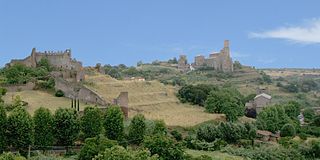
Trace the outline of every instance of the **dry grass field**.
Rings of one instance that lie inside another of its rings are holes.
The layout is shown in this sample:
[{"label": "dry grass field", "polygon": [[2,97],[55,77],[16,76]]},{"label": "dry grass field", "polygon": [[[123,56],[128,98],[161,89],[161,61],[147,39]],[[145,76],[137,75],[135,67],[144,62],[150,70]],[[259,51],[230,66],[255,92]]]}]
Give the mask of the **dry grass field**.
[{"label": "dry grass field", "polygon": [[184,104],[180,103],[176,96],[175,97],[176,90],[173,86],[165,85],[157,81],[144,81],[140,82],[136,81],[124,80],[119,81],[112,78],[108,76],[99,74],[95,74],[86,77],[87,83],[87,87],[91,88],[100,94],[109,101],[118,96],[121,91],[128,91],[129,95],[129,117],[132,117],[138,113],[141,113],[145,115],[147,119],[163,119],[167,125],[172,126],[191,126],[210,120],[223,120],[225,119],[224,115],[218,114],[213,114],[205,113],[201,107]]},{"label": "dry grass field", "polygon": [[297,76],[305,76],[307,75],[320,76],[320,70],[312,69],[262,69],[264,72],[272,77],[276,78],[280,77]]},{"label": "dry grass field", "polygon": [[[3,98],[7,104],[12,102],[12,98],[18,95],[20,96],[23,101],[28,102],[27,111],[31,114],[33,114],[35,110],[41,107],[43,107],[47,108],[53,112],[57,109],[60,108],[66,108],[71,107],[70,100],[70,99],[62,97],[56,97],[46,92],[40,91],[23,91],[19,92],[8,92]],[[86,105],[82,103],[80,103],[80,109],[82,110]]]}]

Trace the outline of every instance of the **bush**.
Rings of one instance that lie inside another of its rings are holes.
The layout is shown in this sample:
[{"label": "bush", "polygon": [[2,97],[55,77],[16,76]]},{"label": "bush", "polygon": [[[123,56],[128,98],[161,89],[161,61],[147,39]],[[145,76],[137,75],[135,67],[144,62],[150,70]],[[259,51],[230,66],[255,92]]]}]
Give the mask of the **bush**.
[{"label": "bush", "polygon": [[4,153],[0,155],[0,160],[27,160],[22,156],[21,156],[18,154],[16,155],[10,152],[6,152],[8,153]]},{"label": "bush", "polygon": [[154,121],[154,125],[153,134],[167,135],[165,134],[167,134],[167,130],[165,122],[162,120],[156,120]]},{"label": "bush", "polygon": [[183,158],[184,151],[180,144],[175,143],[174,140],[171,139],[163,135],[158,134],[154,136],[149,136],[144,139],[144,141],[143,146],[149,149],[152,155],[156,155],[155,154],[159,155],[159,158],[165,160],[182,160]]},{"label": "bush", "polygon": [[1,127],[0,132],[0,153],[1,153],[5,150],[6,146],[6,139],[7,141],[6,135],[7,137],[6,133],[7,117],[5,109],[3,105],[3,104],[0,103],[0,129]]},{"label": "bush", "polygon": [[306,122],[312,122],[315,116],[315,113],[313,109],[311,108],[306,108],[305,110],[304,108],[303,114]]},{"label": "bush", "polygon": [[182,135],[179,131],[175,130],[174,130],[170,132],[173,137],[178,141],[181,141],[183,139]]},{"label": "bush", "polygon": [[252,125],[248,123],[244,125],[239,123],[239,124],[227,122],[226,123],[222,122],[217,126],[211,125],[207,125],[200,127],[197,131],[197,137],[199,140],[203,140],[207,142],[213,142],[218,139],[224,140],[225,141],[229,143],[236,143],[241,139],[254,140],[256,137],[256,128]]},{"label": "bush", "polygon": [[6,95],[7,91],[7,89],[5,88],[0,88],[0,97]]},{"label": "bush", "polygon": [[232,155],[244,157],[248,159],[255,160],[281,160],[285,159],[296,160],[301,160],[305,159],[304,157],[298,150],[294,149],[287,149],[283,147],[273,146],[268,147],[266,146],[261,146],[263,147],[253,148],[254,149],[250,148],[249,149],[243,148],[234,148],[230,147],[224,148],[223,152],[227,152],[228,154],[232,154]]},{"label": "bush", "polygon": [[102,153],[95,157],[94,160],[157,160],[158,158],[158,156],[157,155],[151,156],[151,153],[147,150],[136,150],[126,149],[120,146],[113,146],[112,148],[108,148]]},{"label": "bush", "polygon": [[64,92],[61,90],[57,90],[55,94],[56,97],[63,97],[64,96]]},{"label": "bush", "polygon": [[285,124],[281,129],[280,133],[281,137],[291,137],[295,136],[296,132],[296,131],[295,127],[291,124]]},{"label": "bush", "polygon": [[79,160],[89,160],[93,158],[100,153],[101,153],[106,150],[104,149],[110,148],[118,144],[116,143],[118,142],[111,140],[110,140],[105,137],[101,135],[98,136],[93,138],[88,138],[86,139],[84,144],[80,151],[79,158]]}]

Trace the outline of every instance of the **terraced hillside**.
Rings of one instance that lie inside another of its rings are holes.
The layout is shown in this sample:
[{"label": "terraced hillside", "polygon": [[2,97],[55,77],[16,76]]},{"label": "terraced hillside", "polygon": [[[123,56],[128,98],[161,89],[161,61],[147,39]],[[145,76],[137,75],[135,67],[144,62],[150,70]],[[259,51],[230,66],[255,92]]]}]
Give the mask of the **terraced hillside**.
[{"label": "terraced hillside", "polygon": [[149,119],[163,119],[168,125],[173,126],[191,126],[205,121],[212,120],[223,120],[225,116],[217,114],[211,114],[205,113],[201,107],[188,105],[189,104],[183,104],[179,102],[175,95],[175,88],[171,86],[167,86],[157,81],[137,81],[123,80],[119,81],[108,76],[100,74],[95,74],[86,77],[86,85],[97,92],[110,102],[114,98],[118,96],[121,91],[127,91],[129,94],[129,117],[131,117],[138,113],[142,113]]}]

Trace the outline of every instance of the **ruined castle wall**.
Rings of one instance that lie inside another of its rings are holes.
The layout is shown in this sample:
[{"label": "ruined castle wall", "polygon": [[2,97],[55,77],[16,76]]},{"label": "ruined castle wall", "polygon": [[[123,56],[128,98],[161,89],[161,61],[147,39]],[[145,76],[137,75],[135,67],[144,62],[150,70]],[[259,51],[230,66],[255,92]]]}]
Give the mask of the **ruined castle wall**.
[{"label": "ruined castle wall", "polygon": [[12,85],[2,86],[7,89],[8,92],[16,92],[28,90],[33,90],[35,88],[35,84],[31,82],[26,83],[28,84],[22,85]]},{"label": "ruined castle wall", "polygon": [[69,54],[37,54],[36,56],[36,60],[37,64],[42,58],[47,58],[50,64],[55,67],[58,68],[67,69],[71,69],[69,70],[73,69],[71,61],[71,58]]},{"label": "ruined castle wall", "polygon": [[10,60],[12,61],[8,64],[7,65],[8,67],[16,64],[22,64],[28,67],[32,67],[33,63],[32,62],[32,58],[33,57],[30,56],[26,57],[27,58],[20,60],[16,59]]},{"label": "ruined castle wall", "polygon": [[105,100],[99,94],[92,90],[86,87],[81,85],[77,85],[69,82],[60,78],[56,78],[55,83],[55,89],[57,90],[61,90],[64,92],[65,96],[65,97],[72,98],[76,98],[80,100],[81,101],[88,103],[92,103],[96,104],[103,105],[103,106],[107,104]]},{"label": "ruined castle wall", "polygon": [[105,101],[99,94],[84,86],[82,86],[77,96],[77,98],[81,100],[82,101],[86,102],[91,103],[102,105],[107,105],[107,103]]},{"label": "ruined castle wall", "polygon": [[113,104],[120,106],[122,111],[127,119],[128,117],[129,111],[128,102],[129,104],[128,92],[121,92],[119,96],[115,99],[114,98]]}]

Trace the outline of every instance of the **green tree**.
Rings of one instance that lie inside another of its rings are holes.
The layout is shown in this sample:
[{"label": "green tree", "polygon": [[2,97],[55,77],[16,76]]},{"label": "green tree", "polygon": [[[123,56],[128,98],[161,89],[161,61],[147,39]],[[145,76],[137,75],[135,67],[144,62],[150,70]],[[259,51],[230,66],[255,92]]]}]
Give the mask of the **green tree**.
[{"label": "green tree", "polygon": [[320,115],[316,115],[313,121],[313,125],[314,125],[318,127],[320,127]]},{"label": "green tree", "polygon": [[306,108],[305,110],[304,108],[303,114],[306,122],[312,122],[313,118],[314,120],[315,115],[315,111],[311,108]]},{"label": "green tree", "polygon": [[167,134],[167,130],[165,122],[162,120],[156,120],[154,121],[154,125],[153,134],[167,135],[165,134]]},{"label": "green tree", "polygon": [[34,133],[35,139],[34,144],[39,147],[45,149],[45,146],[52,146],[54,142],[54,121],[53,116],[50,111],[49,109],[41,107],[35,111],[33,119],[34,121],[34,128],[35,132]]},{"label": "green tree", "polygon": [[7,80],[6,81],[10,84],[26,84],[29,80],[30,82],[32,75],[31,77],[33,71],[32,68],[24,66],[25,65],[20,64],[16,64],[8,68],[5,68],[3,72]]},{"label": "green tree", "polygon": [[296,132],[296,131],[295,127],[291,124],[286,124],[281,128],[280,133],[281,137],[286,137],[291,136],[289,137],[295,136]]},{"label": "green tree", "polygon": [[118,142],[111,140],[108,139],[102,135],[98,135],[97,137],[92,138],[88,138],[86,139],[84,144],[82,148],[81,149],[79,156],[79,160],[89,160],[93,158],[100,153],[102,153],[106,148],[110,148],[118,144],[116,143]]},{"label": "green tree", "polygon": [[140,144],[142,142],[146,132],[146,128],[145,117],[141,114],[137,114],[139,115],[135,115],[132,120],[129,127],[129,135],[128,140],[129,138],[130,143],[135,144]]},{"label": "green tree", "polygon": [[275,132],[281,129],[282,126],[288,123],[290,123],[292,122],[285,112],[283,106],[279,105],[273,105],[275,106],[271,106],[267,107],[260,112],[257,117],[257,126],[259,129],[266,130],[273,132]]},{"label": "green tree", "polygon": [[220,90],[218,91],[212,91],[208,97],[205,103],[205,107],[207,112],[214,113],[224,113],[226,116],[228,121],[233,121],[237,120],[237,117],[243,115],[244,113],[244,107],[242,103],[242,98],[237,98],[236,94],[230,90]]},{"label": "green tree", "polygon": [[175,141],[170,138],[163,135],[157,134],[157,135],[145,137],[143,145],[150,150],[151,154],[154,155],[156,154],[159,155],[159,158],[165,160],[182,160],[184,152],[180,144],[175,143]]},{"label": "green tree", "polygon": [[52,72],[52,65],[51,67],[49,60],[47,58],[43,58],[37,63],[37,67],[42,67],[46,69],[46,70],[50,72],[51,70]]},{"label": "green tree", "polygon": [[119,106],[110,106],[107,110],[105,115],[104,118],[104,127],[106,132],[106,136],[110,139],[115,140],[119,140],[123,138],[124,132],[124,122],[123,124],[124,119],[124,115]]},{"label": "green tree", "polygon": [[9,114],[7,122],[7,138],[9,142],[9,145],[11,145],[15,148],[21,151],[25,150],[29,147],[28,146],[33,144],[34,125],[31,117],[27,111],[23,108],[21,107],[17,107]]},{"label": "green tree", "polygon": [[57,139],[57,144],[60,145],[68,146],[73,145],[74,142],[78,135],[79,131],[79,123],[77,118],[77,114],[75,110],[71,109],[66,109],[58,108],[60,109],[56,110],[54,117],[55,135],[56,141]]},{"label": "green tree", "polygon": [[6,147],[6,143],[7,137],[6,133],[7,117],[5,109],[2,103],[0,103],[0,153],[2,153]]},{"label": "green tree", "polygon": [[18,155],[20,154],[14,154],[10,152],[7,152],[0,155],[0,160],[26,160],[26,158],[23,158],[25,157]]},{"label": "green tree", "polygon": [[285,113],[292,119],[297,119],[297,118],[300,113],[300,111],[301,107],[299,103],[295,101],[291,101],[286,104],[284,105],[283,106],[285,110]]},{"label": "green tree", "polygon": [[87,138],[94,137],[100,134],[101,133],[103,128],[102,123],[102,114],[99,108],[95,107],[86,107],[84,110],[84,114],[81,118],[81,129],[84,134],[84,137]]}]

